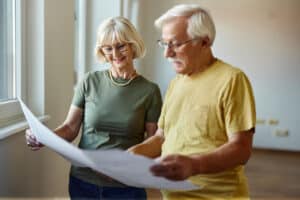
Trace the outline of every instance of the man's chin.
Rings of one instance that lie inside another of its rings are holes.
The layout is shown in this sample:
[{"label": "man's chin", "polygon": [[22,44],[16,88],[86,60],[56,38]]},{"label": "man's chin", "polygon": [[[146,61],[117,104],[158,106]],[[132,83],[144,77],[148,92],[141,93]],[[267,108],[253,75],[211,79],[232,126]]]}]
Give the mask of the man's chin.
[{"label": "man's chin", "polygon": [[180,74],[183,73],[184,69],[183,67],[177,65],[173,65],[173,67],[176,73]]}]

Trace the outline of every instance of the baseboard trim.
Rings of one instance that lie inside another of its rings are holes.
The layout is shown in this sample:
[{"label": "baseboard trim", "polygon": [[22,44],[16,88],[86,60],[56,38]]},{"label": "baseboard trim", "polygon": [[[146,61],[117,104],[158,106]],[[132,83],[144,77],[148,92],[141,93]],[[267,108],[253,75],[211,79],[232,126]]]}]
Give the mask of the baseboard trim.
[{"label": "baseboard trim", "polygon": [[71,200],[67,197],[51,197],[53,198],[46,197],[38,197],[32,198],[30,197],[26,198],[28,197],[23,198],[25,197],[0,197],[0,200]]}]

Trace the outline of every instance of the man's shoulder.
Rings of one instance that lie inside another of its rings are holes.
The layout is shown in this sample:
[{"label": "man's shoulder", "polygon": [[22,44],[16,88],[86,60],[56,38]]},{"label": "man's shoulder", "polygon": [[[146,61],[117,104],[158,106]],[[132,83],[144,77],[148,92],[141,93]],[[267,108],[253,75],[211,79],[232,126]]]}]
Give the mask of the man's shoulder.
[{"label": "man's shoulder", "polygon": [[221,60],[218,60],[217,67],[216,66],[216,71],[219,75],[223,75],[229,77],[240,75],[244,75],[244,72],[240,68],[228,63]]}]

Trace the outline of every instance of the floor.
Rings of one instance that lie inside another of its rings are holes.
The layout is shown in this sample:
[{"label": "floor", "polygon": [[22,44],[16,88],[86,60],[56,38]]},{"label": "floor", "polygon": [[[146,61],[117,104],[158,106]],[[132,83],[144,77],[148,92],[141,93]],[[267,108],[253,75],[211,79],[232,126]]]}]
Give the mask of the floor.
[{"label": "floor", "polygon": [[[246,173],[248,178],[251,200],[300,200],[300,152],[287,152],[283,151],[261,150],[254,150],[251,158],[246,166]],[[156,190],[148,190],[148,200],[160,200],[161,198],[160,192]],[[24,200],[24,198],[1,198],[0,196],[0,200]],[[42,200],[66,200],[69,198],[45,198]],[[29,198],[25,200],[41,200],[41,198]]]},{"label": "floor", "polygon": [[248,177],[250,192],[252,199],[278,199],[282,200],[284,199],[289,200],[300,199],[300,152],[270,151],[272,150],[255,150],[246,168],[246,172]]},{"label": "floor", "polygon": [[[246,173],[248,178],[249,184],[250,195],[252,200],[300,200],[300,152],[294,152],[278,151],[255,149],[253,153],[251,158],[246,166]],[[160,193],[155,190],[148,190],[148,195],[150,200],[157,200],[161,199]]]}]

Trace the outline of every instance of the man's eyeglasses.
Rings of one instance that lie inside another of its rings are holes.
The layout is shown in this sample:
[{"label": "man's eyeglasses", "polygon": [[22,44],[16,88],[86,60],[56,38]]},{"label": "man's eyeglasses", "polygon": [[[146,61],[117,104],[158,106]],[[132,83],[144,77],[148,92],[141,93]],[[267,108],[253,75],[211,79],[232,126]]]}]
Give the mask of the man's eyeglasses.
[{"label": "man's eyeglasses", "polygon": [[113,49],[117,50],[118,51],[123,53],[124,52],[128,51],[128,45],[130,44],[126,43],[118,43],[115,45],[104,45],[99,47],[99,49],[104,53],[102,54],[108,55],[112,55],[113,53]]},{"label": "man's eyeglasses", "polygon": [[157,40],[157,42],[160,47],[165,49],[170,48],[174,51],[178,51],[179,49],[179,48],[188,43],[196,40],[198,40],[201,38],[192,38],[194,39],[190,39],[182,42],[173,41],[169,42],[165,42],[161,40]]}]

